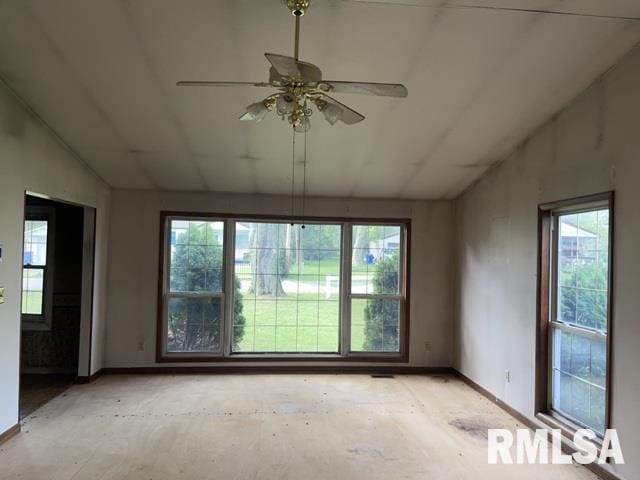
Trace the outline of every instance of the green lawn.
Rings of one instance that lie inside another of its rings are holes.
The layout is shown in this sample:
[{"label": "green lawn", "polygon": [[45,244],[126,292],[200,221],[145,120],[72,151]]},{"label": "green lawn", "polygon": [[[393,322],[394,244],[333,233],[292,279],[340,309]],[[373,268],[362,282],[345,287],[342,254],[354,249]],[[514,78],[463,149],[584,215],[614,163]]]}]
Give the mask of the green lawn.
[{"label": "green lawn", "polygon": [[[253,297],[245,296],[243,300],[243,314],[246,319],[243,338],[238,347],[238,352],[337,352],[339,343],[339,301],[318,299],[317,294],[300,294],[297,301],[287,297]],[[352,350],[362,350],[364,342],[364,301],[355,300],[352,310]]]},{"label": "green lawn", "polygon": [[[243,314],[246,319],[243,337],[236,350],[241,352],[339,352],[339,302],[336,294],[326,301],[323,293],[300,293],[290,292],[286,297],[255,297],[243,292]],[[329,260],[308,260],[300,270],[297,264],[293,265],[288,276],[282,276],[283,281],[299,281],[300,285],[313,286],[323,286],[327,275],[340,276],[340,259]],[[363,351],[365,339],[364,330],[364,311],[366,300],[354,300],[351,310],[351,351]],[[363,286],[368,280],[364,276],[373,274],[373,267],[369,265],[353,266],[353,274],[359,278],[354,279],[354,286]],[[236,265],[236,276],[243,281],[252,280],[251,264]]]},{"label": "green lawn", "polygon": [[22,313],[25,314],[42,315],[42,292],[32,291],[28,292],[22,292]]}]

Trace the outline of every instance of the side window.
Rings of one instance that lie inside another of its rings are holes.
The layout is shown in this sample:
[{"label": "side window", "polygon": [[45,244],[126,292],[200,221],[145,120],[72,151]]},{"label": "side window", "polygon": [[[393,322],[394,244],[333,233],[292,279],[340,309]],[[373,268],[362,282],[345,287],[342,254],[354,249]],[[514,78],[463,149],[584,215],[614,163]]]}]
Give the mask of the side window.
[{"label": "side window", "polygon": [[607,346],[609,323],[609,276],[610,264],[609,249],[610,227],[610,211],[608,206],[554,212],[552,218],[553,222],[552,249],[552,307],[550,313],[551,359],[551,378],[550,409],[576,424],[603,434],[606,426],[607,370]]},{"label": "side window", "polygon": [[221,332],[224,306],[224,267],[223,254],[225,229],[223,221],[196,220],[175,218],[169,220],[168,233],[169,237],[168,248],[165,254],[167,258],[168,275],[165,280],[164,306],[165,314],[164,328],[165,348],[167,353],[213,353],[221,351]]},{"label": "side window", "polygon": [[352,352],[400,352],[400,347],[402,311],[404,307],[403,282],[404,284],[403,253],[400,247],[403,243],[404,229],[398,225],[354,225],[352,229],[351,262],[351,280],[349,300],[350,320],[350,343]]},{"label": "side window", "polygon": [[27,212],[27,217],[24,223],[24,232],[21,311],[24,329],[51,329],[51,304],[53,232],[52,212],[43,211]]}]

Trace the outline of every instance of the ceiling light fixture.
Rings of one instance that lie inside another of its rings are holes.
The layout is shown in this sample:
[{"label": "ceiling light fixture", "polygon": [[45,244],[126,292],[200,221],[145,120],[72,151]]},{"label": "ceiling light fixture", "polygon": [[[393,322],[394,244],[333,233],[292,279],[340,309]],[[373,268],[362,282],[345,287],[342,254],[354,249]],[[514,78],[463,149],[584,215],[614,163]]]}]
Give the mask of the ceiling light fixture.
[{"label": "ceiling light fixture", "polygon": [[240,120],[245,121],[254,121],[257,123],[263,120],[267,113],[272,107],[273,102],[268,99],[263,101],[254,103],[247,107],[247,111],[244,115],[240,117]]},{"label": "ceiling light fixture", "polygon": [[322,113],[327,122],[332,125],[339,121],[351,126],[364,120],[364,116],[329,96],[328,93],[350,93],[394,97],[406,97],[408,93],[405,85],[378,83],[323,80],[321,70],[313,64],[299,60],[300,28],[300,21],[310,7],[310,0],[283,0],[295,18],[294,57],[265,53],[266,58],[271,64],[268,82],[178,81],[177,86],[204,86],[227,87],[242,86],[271,87],[280,91],[260,102],[251,104],[240,118],[241,120],[260,122],[266,115],[267,111],[272,111],[292,125],[294,132],[302,133],[309,131],[311,123],[309,118],[313,112],[312,106]]}]

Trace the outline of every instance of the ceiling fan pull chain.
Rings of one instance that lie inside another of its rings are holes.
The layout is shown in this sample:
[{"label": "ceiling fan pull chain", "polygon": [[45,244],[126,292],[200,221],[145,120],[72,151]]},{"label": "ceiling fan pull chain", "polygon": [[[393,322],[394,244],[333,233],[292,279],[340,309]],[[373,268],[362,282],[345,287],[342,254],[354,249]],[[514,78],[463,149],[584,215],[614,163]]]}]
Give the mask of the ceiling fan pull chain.
[{"label": "ceiling fan pull chain", "polygon": [[[295,198],[295,139],[296,133],[293,128],[292,155],[292,173],[291,196],[291,215],[294,216],[295,210],[295,204],[294,206]],[[291,224],[293,227],[293,222]]]},{"label": "ceiling fan pull chain", "polygon": [[[305,129],[304,134],[304,153],[303,176],[303,185],[302,208],[302,213],[303,221],[305,218],[306,194],[306,178],[307,156],[307,129]],[[304,229],[304,224],[303,227]]]},{"label": "ceiling fan pull chain", "polygon": [[[310,127],[309,117],[312,111],[307,105],[307,100],[321,112],[328,123],[334,125],[338,120],[349,126],[363,121],[366,117],[327,95],[327,93],[349,93],[402,98],[408,95],[406,87],[400,84],[323,80],[321,70],[313,64],[299,60],[301,32],[301,18],[308,9],[312,0],[286,0],[287,7],[295,18],[294,33],[294,57],[266,52],[265,57],[271,65],[268,82],[202,81],[178,81],[177,86],[213,86],[220,87],[243,86],[272,87],[279,91],[263,100],[247,106],[246,111],[239,119],[245,122],[261,122],[268,112],[272,112],[283,120],[288,120],[299,133],[306,132]],[[304,100],[304,105],[299,105]]]}]

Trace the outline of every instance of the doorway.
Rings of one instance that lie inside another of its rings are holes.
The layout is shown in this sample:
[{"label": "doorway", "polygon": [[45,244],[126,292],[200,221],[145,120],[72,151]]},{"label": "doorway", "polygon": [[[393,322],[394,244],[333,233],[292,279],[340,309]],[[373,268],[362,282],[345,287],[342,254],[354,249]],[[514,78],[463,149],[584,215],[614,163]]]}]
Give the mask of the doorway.
[{"label": "doorway", "polygon": [[88,378],[90,367],[91,320],[93,287],[95,209],[58,201],[27,193],[25,197],[21,317],[20,410],[20,419],[24,418],[52,399],[61,394],[76,382]]}]

